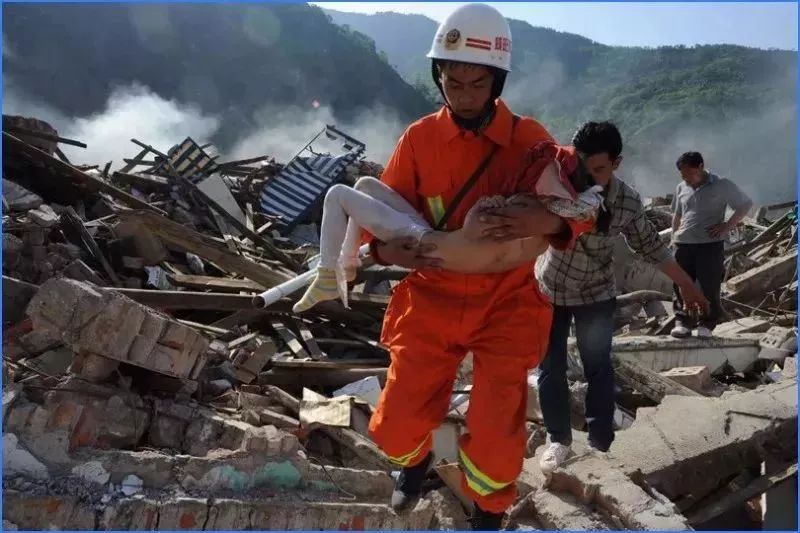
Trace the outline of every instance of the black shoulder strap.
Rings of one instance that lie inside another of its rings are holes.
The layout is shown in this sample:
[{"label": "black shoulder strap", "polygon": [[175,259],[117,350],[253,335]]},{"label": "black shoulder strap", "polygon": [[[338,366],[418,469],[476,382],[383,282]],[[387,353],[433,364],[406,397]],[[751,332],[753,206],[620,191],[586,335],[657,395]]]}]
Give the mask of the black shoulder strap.
[{"label": "black shoulder strap", "polygon": [[[439,220],[434,229],[438,231],[442,230],[468,192],[473,188],[477,181],[487,168],[500,146],[494,143],[490,151],[467,180],[450,203],[441,219]],[[515,128],[520,119],[518,115],[514,114],[512,118],[512,140]]]}]

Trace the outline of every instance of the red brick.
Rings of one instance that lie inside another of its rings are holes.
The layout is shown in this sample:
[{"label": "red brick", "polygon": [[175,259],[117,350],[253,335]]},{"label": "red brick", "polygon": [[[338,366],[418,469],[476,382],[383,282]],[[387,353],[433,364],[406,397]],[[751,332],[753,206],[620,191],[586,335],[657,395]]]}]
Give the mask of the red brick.
[{"label": "red brick", "polygon": [[71,402],[62,402],[55,407],[47,424],[47,429],[64,429],[71,430],[78,421],[84,407]]},{"label": "red brick", "polygon": [[195,516],[191,513],[185,513],[180,516],[179,523],[179,527],[182,529],[189,529],[195,527],[196,523]]},{"label": "red brick", "polygon": [[341,530],[354,530],[361,531],[365,530],[365,521],[364,517],[360,516],[354,517],[348,522],[341,523],[338,529]]},{"label": "red brick", "polygon": [[91,447],[96,443],[99,431],[97,418],[92,408],[87,408],[82,411],[77,423],[70,437],[70,451],[82,447]]}]

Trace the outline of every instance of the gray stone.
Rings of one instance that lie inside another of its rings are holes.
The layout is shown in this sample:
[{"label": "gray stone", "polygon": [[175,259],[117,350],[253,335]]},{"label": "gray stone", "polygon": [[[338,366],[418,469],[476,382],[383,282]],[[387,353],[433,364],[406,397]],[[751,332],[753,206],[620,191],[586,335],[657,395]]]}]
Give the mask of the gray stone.
[{"label": "gray stone", "polygon": [[75,259],[64,268],[63,273],[64,276],[79,281],[85,281],[93,283],[96,285],[103,285],[104,283],[101,277],[90,267],[80,259]]},{"label": "gray stone", "polygon": [[630,428],[618,433],[609,454],[630,474],[640,471],[651,485],[671,499],[675,500],[690,493],[698,499],[716,488],[722,480],[740,473],[742,464],[760,460],[765,447],[775,451],[783,449],[796,454],[797,416],[797,383],[793,380],[779,382],[741,393],[727,393],[718,398],[679,396],[666,396],[658,407],[637,409],[637,419]]},{"label": "gray stone", "polygon": [[12,433],[5,433],[3,437],[3,468],[5,475],[22,475],[29,478],[44,480],[49,479],[49,473],[47,467],[33,455],[28,451],[18,444],[18,440],[16,435]]},{"label": "gray stone", "polygon": [[46,204],[42,204],[38,208],[32,209],[27,212],[28,216],[33,222],[42,227],[49,228],[55,225],[58,221],[59,217],[51,207]]},{"label": "gray stone", "polygon": [[205,394],[211,397],[216,397],[221,395],[227,391],[232,389],[233,385],[228,381],[224,379],[218,379],[206,383],[203,387],[203,390]]},{"label": "gray stone", "polygon": [[12,212],[23,212],[37,208],[42,204],[42,198],[14,182],[3,178],[2,192],[3,196]]},{"label": "gray stone", "polygon": [[536,517],[543,527],[548,530],[602,530],[617,529],[607,522],[588,505],[578,501],[572,494],[541,489],[537,489],[530,497],[536,512]]},{"label": "gray stone", "polygon": [[12,234],[4,232],[3,235],[3,245],[2,243],[3,254],[4,270],[13,270],[23,252],[24,244],[22,240]]},{"label": "gray stone", "polygon": [[48,375],[59,377],[66,372],[73,360],[73,352],[68,348],[63,346],[57,349],[47,351],[34,358],[26,360],[26,364]]},{"label": "gray stone", "polygon": [[218,447],[219,440],[224,430],[222,419],[218,417],[199,416],[188,425],[183,441],[182,448],[185,452],[193,456],[205,456],[209,451]]},{"label": "gray stone", "polygon": [[150,445],[159,448],[167,448],[176,450],[180,450],[188,424],[182,420],[163,414],[159,414],[150,426],[149,431],[148,440]]}]

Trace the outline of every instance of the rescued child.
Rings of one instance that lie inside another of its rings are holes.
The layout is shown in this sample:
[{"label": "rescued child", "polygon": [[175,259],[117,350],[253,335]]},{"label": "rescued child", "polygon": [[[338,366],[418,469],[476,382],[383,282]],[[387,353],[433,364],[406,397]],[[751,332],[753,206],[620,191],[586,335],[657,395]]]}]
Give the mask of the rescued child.
[{"label": "rescued child", "polygon": [[[578,194],[573,183],[585,183],[586,170],[572,146],[557,146],[554,142],[542,142],[530,150],[524,172],[510,178],[503,190],[509,190],[508,196],[482,197],[470,210],[461,229],[449,232],[434,230],[420,213],[396,192],[375,178],[361,177],[353,188],[340,184],[333,186],[325,196],[320,241],[320,258],[316,276],[301,299],[293,307],[293,312],[302,312],[323,301],[339,299],[347,306],[347,282],[354,280],[361,263],[358,254],[363,229],[382,241],[410,236],[421,245],[434,244],[437,250],[430,255],[442,260],[441,269],[464,273],[492,273],[494,267],[516,258],[535,257],[543,253],[549,245],[547,238],[537,237],[487,244],[484,234],[490,227],[480,222],[481,214],[507,205],[524,204],[526,197],[533,197],[554,214],[583,221],[595,221],[602,202],[601,187],[592,187]],[[519,178],[524,175],[530,176],[532,165],[538,166],[535,183]]]}]

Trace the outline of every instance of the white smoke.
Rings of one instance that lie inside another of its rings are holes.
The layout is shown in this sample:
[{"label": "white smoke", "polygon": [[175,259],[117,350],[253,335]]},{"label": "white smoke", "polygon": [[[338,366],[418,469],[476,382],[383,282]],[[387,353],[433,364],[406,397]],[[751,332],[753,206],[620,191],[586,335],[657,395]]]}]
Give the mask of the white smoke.
[{"label": "white smoke", "polygon": [[207,142],[220,126],[218,118],[204,114],[201,110],[191,105],[163,98],[142,85],[135,84],[114,89],[103,110],[86,117],[69,117],[47,105],[27,98],[12,85],[6,87],[3,104],[3,114],[12,114],[38,118],[46,121],[56,128],[60,136],[81,141],[88,145],[86,149],[65,145],[60,146],[67,157],[75,164],[104,164],[109,161],[113,161],[112,169],[124,166],[123,158],[133,158],[141,149],[130,141],[134,138],[164,153],[189,135],[200,143]]},{"label": "white smoke", "polygon": [[[265,107],[257,113],[256,121],[258,126],[235,143],[229,154],[231,159],[247,158],[265,154],[275,157],[279,161],[288,161],[326,125],[333,125],[345,133],[366,144],[366,159],[384,164],[391,154],[405,126],[395,113],[385,109],[375,109],[360,114],[352,120],[336,122],[333,112],[329,107],[322,106],[318,108],[309,110],[296,107],[282,108]],[[320,139],[321,148],[314,146],[315,150],[324,150],[324,139]],[[331,147],[330,151],[335,152],[335,148]]]}]

